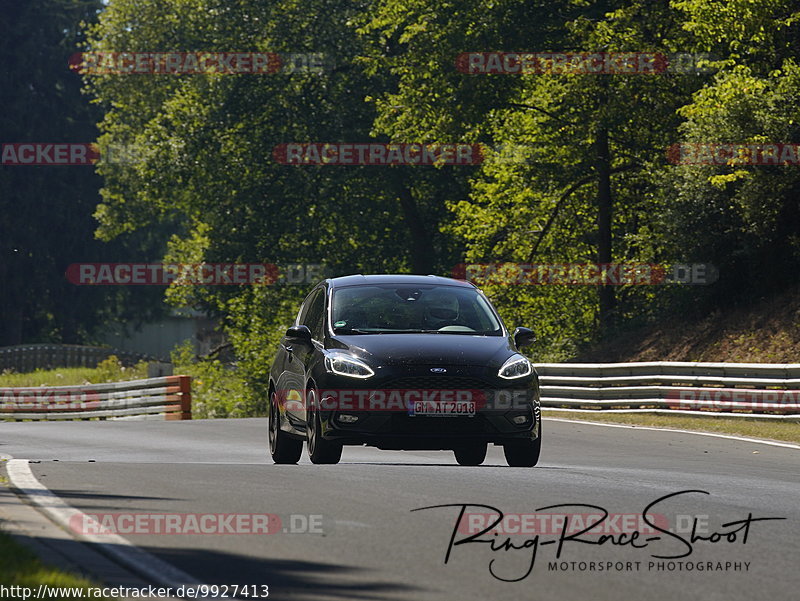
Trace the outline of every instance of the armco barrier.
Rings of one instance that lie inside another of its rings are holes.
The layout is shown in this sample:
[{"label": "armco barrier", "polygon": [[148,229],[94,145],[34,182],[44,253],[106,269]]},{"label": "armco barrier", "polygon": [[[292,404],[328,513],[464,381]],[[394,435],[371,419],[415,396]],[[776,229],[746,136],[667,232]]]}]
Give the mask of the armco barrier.
[{"label": "armco barrier", "polygon": [[158,378],[91,385],[55,387],[0,388],[0,420],[44,420],[105,419],[139,419],[184,420],[191,419],[191,378],[187,376],[167,376]]},{"label": "armco barrier", "polygon": [[58,344],[29,344],[5,347],[0,347],[0,371],[11,370],[22,373],[42,369],[50,369],[64,367],[93,367],[110,356],[115,355],[124,366],[131,366],[142,360],[152,361],[156,358],[141,354],[111,348],[80,345]]},{"label": "armco barrier", "polygon": [[615,412],[683,413],[692,415],[800,419],[800,364],[752,364],[673,362],[642,362],[636,363],[578,364],[534,364],[540,378],[542,407],[575,410],[601,410]]}]

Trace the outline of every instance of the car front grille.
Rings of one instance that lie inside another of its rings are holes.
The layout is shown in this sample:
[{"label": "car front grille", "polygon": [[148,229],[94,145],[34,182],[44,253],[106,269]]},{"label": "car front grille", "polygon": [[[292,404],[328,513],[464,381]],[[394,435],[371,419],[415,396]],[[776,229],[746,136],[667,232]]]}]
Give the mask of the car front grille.
[{"label": "car front grille", "polygon": [[409,376],[392,380],[386,383],[384,388],[389,389],[414,390],[479,390],[493,388],[486,382],[477,378],[461,376],[435,375]]}]

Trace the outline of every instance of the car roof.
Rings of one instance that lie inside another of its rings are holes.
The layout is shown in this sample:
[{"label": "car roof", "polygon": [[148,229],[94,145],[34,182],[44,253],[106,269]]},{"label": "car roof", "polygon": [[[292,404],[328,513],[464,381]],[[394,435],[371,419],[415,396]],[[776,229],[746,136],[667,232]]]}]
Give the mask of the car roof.
[{"label": "car roof", "polygon": [[376,284],[396,284],[419,285],[428,285],[432,284],[474,288],[473,284],[467,281],[431,275],[385,274],[367,275],[358,274],[333,278],[327,280],[331,287],[335,288],[340,287]]}]

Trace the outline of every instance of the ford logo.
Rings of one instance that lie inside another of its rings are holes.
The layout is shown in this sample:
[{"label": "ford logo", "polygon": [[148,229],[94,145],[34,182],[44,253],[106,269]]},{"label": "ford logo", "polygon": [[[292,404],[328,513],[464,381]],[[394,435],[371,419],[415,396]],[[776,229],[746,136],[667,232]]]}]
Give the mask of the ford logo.
[{"label": "ford logo", "polygon": [[430,371],[434,373],[446,373],[446,368],[436,367],[435,368],[431,368]]}]

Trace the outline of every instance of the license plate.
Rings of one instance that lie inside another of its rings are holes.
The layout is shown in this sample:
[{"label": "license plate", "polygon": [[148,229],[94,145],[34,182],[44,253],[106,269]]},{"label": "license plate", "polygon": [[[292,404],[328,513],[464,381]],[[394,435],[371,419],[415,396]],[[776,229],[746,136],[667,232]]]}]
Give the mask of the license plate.
[{"label": "license plate", "polygon": [[410,408],[409,415],[414,416],[448,417],[461,416],[474,416],[476,411],[476,403],[473,401],[415,401]]}]

